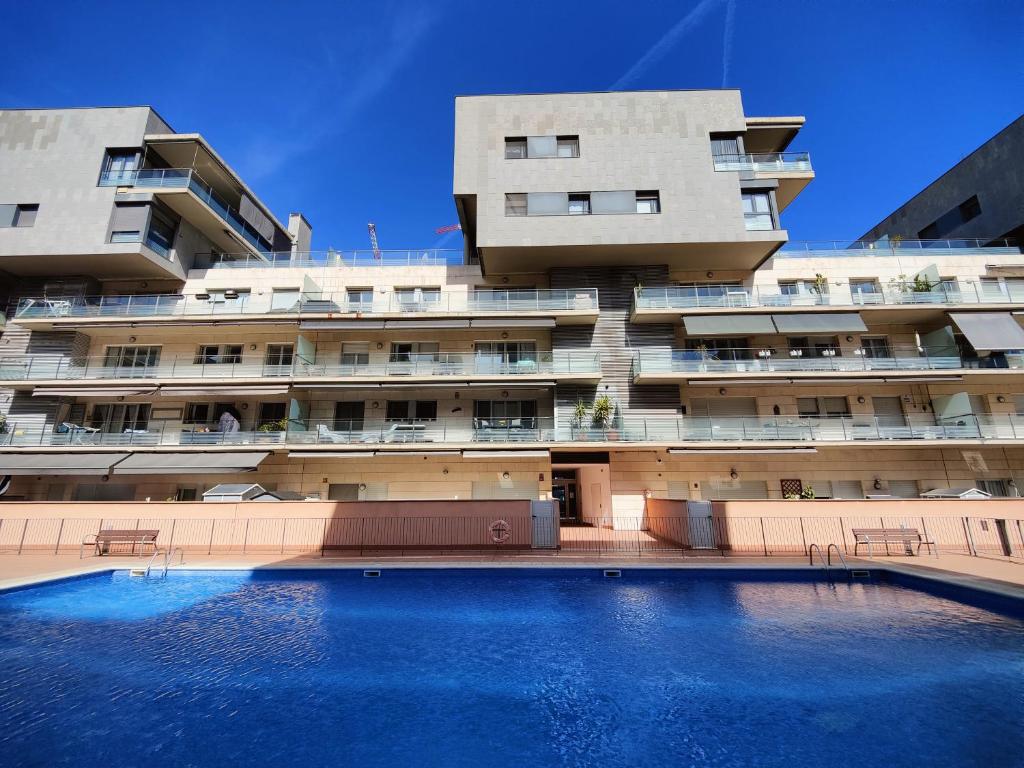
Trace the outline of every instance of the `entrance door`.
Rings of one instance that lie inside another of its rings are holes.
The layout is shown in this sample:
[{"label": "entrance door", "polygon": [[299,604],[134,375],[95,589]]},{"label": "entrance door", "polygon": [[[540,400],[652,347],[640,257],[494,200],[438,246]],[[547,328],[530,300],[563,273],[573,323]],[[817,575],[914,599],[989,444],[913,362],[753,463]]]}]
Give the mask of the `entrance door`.
[{"label": "entrance door", "polygon": [[579,522],[578,490],[575,470],[557,470],[553,472],[552,483],[552,497],[559,502],[559,517],[562,522],[572,524]]}]

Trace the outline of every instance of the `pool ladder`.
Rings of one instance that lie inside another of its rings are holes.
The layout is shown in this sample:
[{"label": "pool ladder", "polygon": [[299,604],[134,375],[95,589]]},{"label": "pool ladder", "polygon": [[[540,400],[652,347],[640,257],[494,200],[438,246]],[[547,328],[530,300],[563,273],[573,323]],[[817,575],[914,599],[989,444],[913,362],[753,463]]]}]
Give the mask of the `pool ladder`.
[{"label": "pool ladder", "polygon": [[840,563],[849,581],[851,577],[851,572],[847,562],[843,554],[838,545],[834,543],[830,543],[823,554],[822,550],[819,544],[814,543],[809,546],[809,564],[814,566],[814,554],[816,550],[830,584],[833,583],[832,572],[832,551],[834,549]]},{"label": "pool ladder", "polygon": [[147,578],[151,575],[158,557],[162,555],[163,559],[162,564],[155,566],[159,569],[161,578],[165,578],[169,568],[170,562],[176,553],[180,553],[179,565],[183,564],[184,560],[184,550],[180,547],[172,549],[158,549],[155,551],[142,575]]}]

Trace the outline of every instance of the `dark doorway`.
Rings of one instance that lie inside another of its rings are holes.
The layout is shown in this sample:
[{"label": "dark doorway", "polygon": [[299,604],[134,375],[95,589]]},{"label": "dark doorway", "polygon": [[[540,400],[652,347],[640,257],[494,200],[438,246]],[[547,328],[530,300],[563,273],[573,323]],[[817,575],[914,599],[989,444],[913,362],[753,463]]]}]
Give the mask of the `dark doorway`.
[{"label": "dark doorway", "polygon": [[564,525],[570,525],[579,524],[579,501],[576,470],[554,470],[552,476],[552,495],[559,505],[560,522]]}]

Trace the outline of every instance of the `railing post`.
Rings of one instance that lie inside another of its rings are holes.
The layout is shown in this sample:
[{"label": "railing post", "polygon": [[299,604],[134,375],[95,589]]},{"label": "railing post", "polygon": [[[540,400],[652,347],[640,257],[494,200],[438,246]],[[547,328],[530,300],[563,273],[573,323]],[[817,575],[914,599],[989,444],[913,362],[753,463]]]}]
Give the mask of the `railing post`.
[{"label": "railing post", "polygon": [[62,535],[63,529],[65,522],[65,518],[61,518],[60,526],[58,532],[58,534],[55,546],[54,555],[58,554],[59,550],[60,540]]},{"label": "railing post", "polygon": [[962,520],[963,528],[968,546],[968,550],[970,555],[977,557],[977,551],[973,541],[972,535],[970,531],[969,518],[963,516]]},{"label": "railing post", "polygon": [[764,555],[766,558],[768,555],[768,550],[766,541],[766,537],[764,523],[764,517],[759,517],[762,536]]}]

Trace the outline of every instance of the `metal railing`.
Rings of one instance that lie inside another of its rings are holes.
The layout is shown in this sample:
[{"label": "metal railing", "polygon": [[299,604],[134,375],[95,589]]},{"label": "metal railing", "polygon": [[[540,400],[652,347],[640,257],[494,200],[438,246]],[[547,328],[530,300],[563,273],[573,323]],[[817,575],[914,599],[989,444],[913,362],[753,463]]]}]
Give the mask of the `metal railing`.
[{"label": "metal railing", "polygon": [[342,291],[334,293],[301,293],[292,298],[243,295],[239,298],[226,299],[220,294],[185,295],[181,294],[23,298],[19,302],[14,315],[19,319],[134,317],[195,317],[233,315],[278,315],[305,316],[331,314],[398,314],[459,313],[505,314],[531,312],[598,312],[598,289],[582,288],[578,289],[526,289],[437,293],[375,292],[372,297],[363,297]]},{"label": "metal railing", "polygon": [[[768,347],[709,350],[640,350],[633,357],[633,375],[668,373],[725,373],[906,371],[925,370],[958,370],[966,367],[959,355],[951,354],[944,348],[930,350],[922,347],[897,347],[880,356],[871,351],[860,348],[847,352],[848,356],[842,356],[843,351],[837,348],[821,349],[777,349]],[[1007,357],[1009,367],[1024,368],[1024,358]]]},{"label": "metal railing", "polygon": [[1013,285],[994,285],[977,282],[963,282],[954,289],[939,285],[927,291],[917,290],[912,283],[893,283],[868,291],[860,289],[833,294],[810,291],[783,293],[777,288],[749,287],[719,285],[644,287],[634,289],[634,310],[765,307],[832,306],[922,305],[1005,304],[1024,303],[1024,291]]},{"label": "metal railing", "polygon": [[273,246],[247,222],[241,216],[238,211],[213,190],[211,185],[204,180],[194,168],[170,168],[168,169],[145,169],[126,171],[105,171],[100,174],[99,186],[116,186],[120,187],[189,189],[212,209],[240,235],[256,249],[262,253],[269,253]]},{"label": "metal railing", "polygon": [[736,154],[714,155],[714,170],[719,171],[744,171],[768,173],[773,172],[808,172],[812,171],[809,153],[805,152],[776,152],[772,153]]},{"label": "metal railing", "polygon": [[[556,547],[564,554],[644,556],[650,554],[808,557],[812,544],[848,555],[866,556],[864,547],[856,548],[853,530],[866,528],[915,529],[934,544],[939,553],[995,557],[1024,554],[1023,520],[1014,518],[920,515],[882,516],[865,514],[863,509],[874,502],[865,502],[859,513],[842,516],[732,517],[688,517],[684,514],[602,517],[560,522],[549,518],[532,519],[526,514],[491,516],[359,516],[355,511],[332,517],[254,517],[218,518],[161,516],[168,507],[138,503],[149,515],[130,518],[50,518],[0,517],[0,555],[80,554],[80,542],[109,528],[158,530],[157,549],[191,555],[234,554],[296,554],[343,555],[442,552],[447,550],[518,551]],[[898,543],[877,544],[873,556],[917,556]],[[507,524],[507,535],[496,541],[491,525],[498,517]],[[930,501],[915,502],[923,513]]]},{"label": "metal railing", "polygon": [[287,251],[265,252],[259,257],[248,254],[197,254],[197,259],[193,269],[273,268],[369,267],[434,266],[462,265],[465,257],[462,249],[429,249],[394,249],[375,252],[371,250],[333,250],[298,252]]},{"label": "metal railing", "polygon": [[432,353],[367,357],[365,362],[344,362],[345,356],[336,353],[329,359],[307,360],[297,355],[278,361],[249,357],[187,355],[161,359],[152,365],[123,365],[104,357],[72,358],[50,355],[0,357],[0,381],[93,380],[256,379],[363,378],[418,375],[440,377],[451,376],[509,377],[535,375],[580,375],[601,373],[600,354],[595,352],[558,352],[536,351],[510,355],[475,353]]},{"label": "metal railing", "polygon": [[1015,241],[1007,238],[988,239],[961,238],[957,239],[914,240],[837,240],[791,241],[786,243],[774,254],[774,258],[815,258],[919,256],[981,255],[1020,254],[1021,250]]},{"label": "metal railing", "polygon": [[295,446],[349,444],[383,445],[396,444],[442,444],[503,443],[538,444],[595,442],[682,445],[694,443],[735,444],[758,442],[799,444],[820,442],[843,443],[862,441],[1014,441],[1024,439],[1024,415],[968,415],[936,421],[923,414],[901,417],[873,416],[665,417],[626,417],[616,419],[606,426],[565,424],[550,417],[413,419],[370,419],[339,422],[329,418],[287,420],[287,426],[274,425],[222,433],[213,425],[183,425],[179,422],[153,421],[120,431],[68,423],[42,429],[36,420],[28,426],[9,421],[0,435],[0,447],[58,446],[62,447],[255,446],[266,444]]}]

